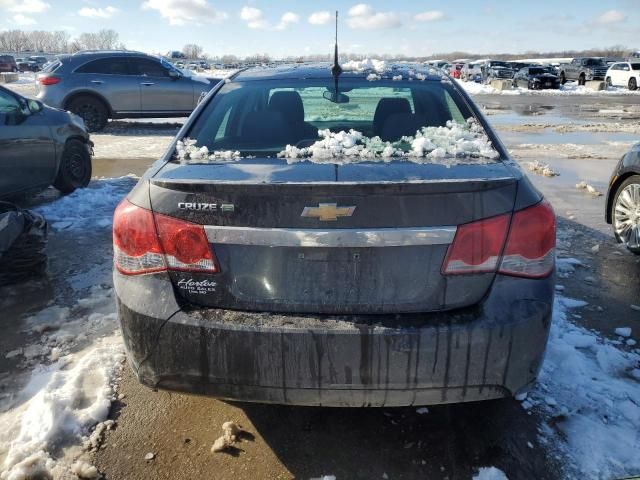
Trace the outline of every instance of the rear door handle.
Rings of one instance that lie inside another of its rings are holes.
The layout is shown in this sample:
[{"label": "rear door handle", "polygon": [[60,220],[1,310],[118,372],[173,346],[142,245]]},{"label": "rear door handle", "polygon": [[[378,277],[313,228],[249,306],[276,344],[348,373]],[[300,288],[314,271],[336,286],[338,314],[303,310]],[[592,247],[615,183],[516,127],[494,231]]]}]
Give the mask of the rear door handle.
[{"label": "rear door handle", "polygon": [[151,86],[155,84],[152,82],[142,82],[141,85],[147,86]]},{"label": "rear door handle", "polygon": [[104,82],[100,80],[91,80],[91,83],[96,84],[103,84]]}]

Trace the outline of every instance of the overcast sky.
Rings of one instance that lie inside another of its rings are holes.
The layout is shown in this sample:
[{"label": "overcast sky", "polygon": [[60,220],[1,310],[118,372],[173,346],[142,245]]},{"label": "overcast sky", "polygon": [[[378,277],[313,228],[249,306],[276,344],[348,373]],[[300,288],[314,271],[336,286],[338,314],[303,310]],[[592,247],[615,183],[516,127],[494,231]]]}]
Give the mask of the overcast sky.
[{"label": "overcast sky", "polygon": [[475,0],[431,1],[419,0],[369,1],[362,3],[350,1],[250,0],[246,2],[225,0],[0,0],[0,29],[23,29],[66,30],[72,35],[107,28],[117,30],[127,48],[153,52],[181,49],[185,43],[200,43],[210,55],[232,54],[243,55],[265,52],[277,57],[330,51],[333,35],[332,12],[339,9],[341,17],[341,49],[355,53],[404,53],[410,55],[421,55],[458,50],[474,53],[491,52],[521,53],[532,50],[582,49],[620,44],[633,49],[640,49],[640,0],[537,0],[529,1]]}]

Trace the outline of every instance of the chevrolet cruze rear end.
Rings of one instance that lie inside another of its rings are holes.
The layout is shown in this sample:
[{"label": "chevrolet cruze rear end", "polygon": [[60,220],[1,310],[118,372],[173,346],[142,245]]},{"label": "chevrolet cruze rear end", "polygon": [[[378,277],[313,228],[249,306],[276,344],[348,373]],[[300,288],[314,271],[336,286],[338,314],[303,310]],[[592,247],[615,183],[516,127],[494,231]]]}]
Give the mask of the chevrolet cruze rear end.
[{"label": "chevrolet cruze rear end", "polygon": [[391,406],[472,401],[510,396],[527,389],[536,377],[543,358],[550,325],[554,293],[555,219],[552,209],[514,163],[469,97],[446,77],[399,67],[373,72],[360,68],[333,78],[328,65],[243,71],[213,90],[189,119],[165,157],[154,164],[116,211],[114,222],[114,275],[119,315],[130,364],[142,383],[154,387],[205,394],[234,400],[306,405],[349,406]]}]

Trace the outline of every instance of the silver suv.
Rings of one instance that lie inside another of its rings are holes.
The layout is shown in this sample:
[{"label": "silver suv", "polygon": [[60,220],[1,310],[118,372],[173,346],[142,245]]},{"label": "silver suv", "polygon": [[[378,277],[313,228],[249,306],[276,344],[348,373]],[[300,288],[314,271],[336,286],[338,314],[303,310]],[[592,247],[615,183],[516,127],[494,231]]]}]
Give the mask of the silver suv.
[{"label": "silver suv", "polygon": [[148,118],[188,116],[196,106],[200,97],[208,92],[220,80],[186,74],[176,68],[164,59],[137,52],[125,51],[85,51],[70,55],[64,55],[46,66],[36,79],[39,91],[37,98],[47,105],[68,110],[82,117],[89,131],[98,131],[105,127],[109,118]]}]

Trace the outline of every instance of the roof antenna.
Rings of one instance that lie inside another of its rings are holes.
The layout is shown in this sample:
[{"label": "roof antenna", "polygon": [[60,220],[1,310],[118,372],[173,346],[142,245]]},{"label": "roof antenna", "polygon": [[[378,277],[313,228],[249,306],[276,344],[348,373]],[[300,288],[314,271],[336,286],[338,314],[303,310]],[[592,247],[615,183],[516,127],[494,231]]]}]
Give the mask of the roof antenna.
[{"label": "roof antenna", "polygon": [[338,12],[336,9],[335,20],[335,39],[334,60],[334,64],[332,67],[331,71],[337,82],[337,78],[343,71],[339,64],[338,45]]}]

